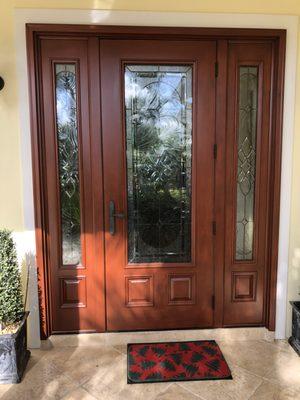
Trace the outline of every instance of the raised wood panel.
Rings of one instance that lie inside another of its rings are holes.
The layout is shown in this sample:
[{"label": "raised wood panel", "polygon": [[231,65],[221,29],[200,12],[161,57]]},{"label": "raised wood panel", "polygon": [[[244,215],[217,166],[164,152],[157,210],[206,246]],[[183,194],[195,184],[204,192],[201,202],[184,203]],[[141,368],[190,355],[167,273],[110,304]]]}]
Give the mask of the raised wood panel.
[{"label": "raised wood panel", "polygon": [[83,276],[79,277],[69,278],[60,278],[61,286],[61,308],[71,308],[86,307],[87,296],[86,295],[86,278]]},{"label": "raised wood panel", "polygon": [[251,301],[255,301],[256,297],[257,277],[257,272],[232,272],[232,300],[235,301],[246,301],[244,302]]},{"label": "raised wood panel", "polygon": [[173,274],[169,276],[169,304],[195,304],[195,274],[179,275]]},{"label": "raised wood panel", "polygon": [[153,276],[125,276],[125,302],[126,306],[130,307],[143,306],[153,306],[154,303],[153,298]]}]

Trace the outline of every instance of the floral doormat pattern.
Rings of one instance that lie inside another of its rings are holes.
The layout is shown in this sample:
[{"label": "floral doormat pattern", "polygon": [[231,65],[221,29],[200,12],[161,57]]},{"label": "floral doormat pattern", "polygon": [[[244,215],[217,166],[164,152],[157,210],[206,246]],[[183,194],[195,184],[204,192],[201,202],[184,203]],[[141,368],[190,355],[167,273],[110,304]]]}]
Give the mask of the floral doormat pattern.
[{"label": "floral doormat pattern", "polygon": [[205,380],[232,379],[231,372],[225,359],[217,343],[213,340],[207,340],[203,341],[192,341],[178,342],[156,343],[128,344],[127,350],[128,362],[128,384],[138,383],[163,382],[176,381]]}]

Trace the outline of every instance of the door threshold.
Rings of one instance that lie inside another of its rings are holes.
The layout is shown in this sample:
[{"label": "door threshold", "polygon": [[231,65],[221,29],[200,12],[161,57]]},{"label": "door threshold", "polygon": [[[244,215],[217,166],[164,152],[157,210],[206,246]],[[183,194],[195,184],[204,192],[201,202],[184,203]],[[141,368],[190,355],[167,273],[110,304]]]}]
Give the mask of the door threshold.
[{"label": "door threshold", "polygon": [[189,340],[205,340],[228,341],[238,341],[261,340],[274,341],[274,332],[269,331],[264,327],[248,327],[246,328],[225,328],[203,329],[175,330],[152,331],[134,332],[112,332],[94,333],[70,334],[52,335],[47,340],[43,340],[41,347],[44,349],[49,349],[55,347],[65,347],[69,346],[73,347],[82,346],[98,346],[103,345],[120,346],[128,344],[126,343],[139,342],[182,341]]}]

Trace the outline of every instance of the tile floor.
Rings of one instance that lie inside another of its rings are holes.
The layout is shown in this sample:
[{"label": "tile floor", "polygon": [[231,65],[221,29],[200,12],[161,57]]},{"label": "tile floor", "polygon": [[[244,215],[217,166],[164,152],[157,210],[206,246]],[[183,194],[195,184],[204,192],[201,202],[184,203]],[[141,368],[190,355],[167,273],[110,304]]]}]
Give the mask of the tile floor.
[{"label": "tile floor", "polygon": [[[133,333],[111,333],[87,335],[69,335],[53,336],[39,349],[32,350],[32,354],[23,382],[17,385],[0,385],[0,400],[33,400],[37,399],[90,400],[128,400],[186,400],[233,400],[300,400],[300,359],[285,341],[274,341],[272,335],[263,328],[243,329],[194,330]],[[233,381],[201,381],[178,383],[165,383],[133,385],[126,385],[126,343],[134,342],[185,340],[216,339],[227,360],[233,375]]]}]

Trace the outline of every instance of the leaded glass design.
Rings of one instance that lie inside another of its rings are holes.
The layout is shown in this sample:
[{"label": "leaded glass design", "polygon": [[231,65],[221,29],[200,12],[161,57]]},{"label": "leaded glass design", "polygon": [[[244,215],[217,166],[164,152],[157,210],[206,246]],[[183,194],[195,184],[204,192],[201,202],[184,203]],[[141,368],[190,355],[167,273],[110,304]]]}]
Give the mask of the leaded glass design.
[{"label": "leaded glass design", "polygon": [[130,263],[173,262],[189,262],[191,258],[191,192],[192,142],[192,66],[126,65],[125,70],[126,141],[127,147],[128,228],[128,258]]},{"label": "leaded glass design", "polygon": [[256,168],[256,146],[257,124],[258,88],[258,67],[244,66],[239,67],[239,117],[238,140],[238,155],[237,188],[236,235],[236,260],[253,260],[253,255],[254,215]]},{"label": "leaded glass design", "polygon": [[79,172],[78,138],[77,117],[76,80],[76,68],[74,64],[55,64],[56,86],[56,113],[57,133],[58,151],[59,173],[61,233],[62,239],[62,261],[63,265],[78,265],[81,261],[81,247],[80,234],[81,230],[80,223],[80,195]]}]

